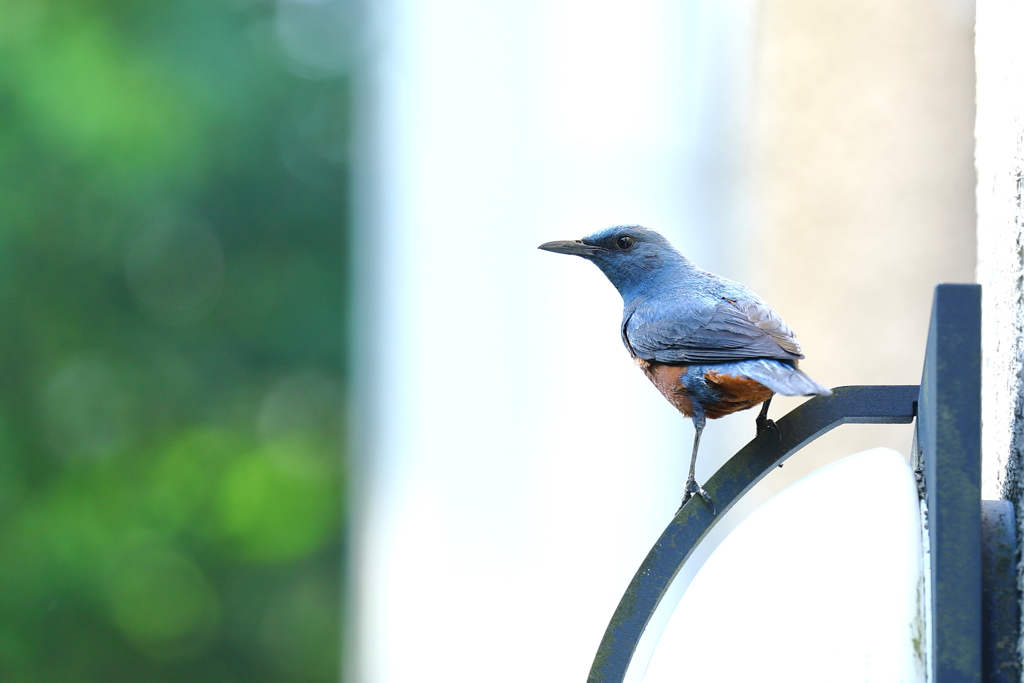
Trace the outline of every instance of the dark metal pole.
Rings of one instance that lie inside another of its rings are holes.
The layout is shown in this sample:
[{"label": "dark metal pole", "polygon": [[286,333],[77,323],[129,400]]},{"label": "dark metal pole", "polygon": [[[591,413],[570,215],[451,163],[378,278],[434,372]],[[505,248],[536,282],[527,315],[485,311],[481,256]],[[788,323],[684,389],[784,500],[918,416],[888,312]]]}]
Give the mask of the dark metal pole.
[{"label": "dark metal pole", "polygon": [[940,285],[936,288],[921,388],[918,421],[918,439],[923,454],[931,561],[931,639],[933,683],[981,683],[982,615],[980,488],[981,437],[980,430],[981,353],[980,334],[980,285]]},{"label": "dark metal pole", "polygon": [[1015,517],[1012,503],[1005,500],[984,500],[981,509],[981,565],[983,582],[981,611],[982,621],[982,670],[984,683],[1020,683],[1020,665],[1017,649],[1017,637],[1019,626],[1019,607],[1016,582],[1017,549]]}]

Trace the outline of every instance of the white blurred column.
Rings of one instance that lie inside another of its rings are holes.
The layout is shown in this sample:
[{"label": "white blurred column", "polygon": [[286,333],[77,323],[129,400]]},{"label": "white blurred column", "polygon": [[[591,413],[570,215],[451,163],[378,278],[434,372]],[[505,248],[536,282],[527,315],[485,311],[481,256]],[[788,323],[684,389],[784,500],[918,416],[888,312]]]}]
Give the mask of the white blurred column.
[{"label": "white blurred column", "polygon": [[[584,2],[580,0],[497,2],[389,0],[369,6],[357,140],[356,224],[350,246],[357,259],[355,438],[351,680],[369,683],[583,680],[620,593],[679,503],[692,430],[633,366],[618,337],[622,300],[597,269],[580,259],[537,251],[538,243],[577,237],[615,223],[640,223],[662,231],[698,263],[733,276],[743,254],[725,238],[740,233],[742,160],[735,136],[746,67],[750,2]],[[705,479],[753,433],[753,415],[743,422],[719,421],[707,429],[697,476]]]}]

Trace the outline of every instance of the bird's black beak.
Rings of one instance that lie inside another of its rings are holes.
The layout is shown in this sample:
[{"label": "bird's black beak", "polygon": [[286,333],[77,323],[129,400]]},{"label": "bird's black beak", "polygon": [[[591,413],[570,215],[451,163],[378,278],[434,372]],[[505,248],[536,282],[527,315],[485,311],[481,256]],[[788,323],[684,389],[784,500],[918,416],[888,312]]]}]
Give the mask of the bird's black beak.
[{"label": "bird's black beak", "polygon": [[584,244],[580,239],[573,241],[553,241],[542,244],[538,248],[542,250],[565,254],[575,255],[587,258],[594,256],[600,251],[599,247]]}]

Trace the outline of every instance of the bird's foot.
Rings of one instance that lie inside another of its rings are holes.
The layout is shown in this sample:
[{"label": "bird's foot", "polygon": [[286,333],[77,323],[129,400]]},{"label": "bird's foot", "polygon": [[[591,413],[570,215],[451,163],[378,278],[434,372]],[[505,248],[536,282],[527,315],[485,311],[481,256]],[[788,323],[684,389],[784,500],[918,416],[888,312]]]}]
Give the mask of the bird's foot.
[{"label": "bird's foot", "polygon": [[759,416],[756,420],[756,432],[758,436],[768,431],[774,431],[779,441],[781,442],[781,433],[774,420],[764,417]]},{"label": "bird's foot", "polygon": [[679,509],[681,509],[695,493],[700,495],[711,508],[713,515],[717,515],[717,510],[708,493],[697,483],[695,479],[691,478],[685,483],[684,495]]}]

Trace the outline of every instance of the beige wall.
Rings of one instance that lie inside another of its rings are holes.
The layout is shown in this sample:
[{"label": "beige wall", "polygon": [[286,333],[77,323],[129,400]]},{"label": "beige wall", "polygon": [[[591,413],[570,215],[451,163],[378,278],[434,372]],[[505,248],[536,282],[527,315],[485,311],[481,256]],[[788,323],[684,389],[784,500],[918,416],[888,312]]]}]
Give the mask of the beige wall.
[{"label": "beige wall", "polygon": [[[754,71],[750,129],[753,192],[748,212],[752,224],[747,254],[748,281],[795,329],[808,356],[802,367],[825,385],[919,383],[932,291],[937,282],[974,282],[975,224],[973,16],[953,0],[767,0],[760,3],[752,67]],[[908,453],[909,430],[897,427],[844,427],[832,435],[828,448],[849,451],[884,444]],[[779,414],[789,407],[780,399]],[[805,469],[797,458],[792,469]]]}]

